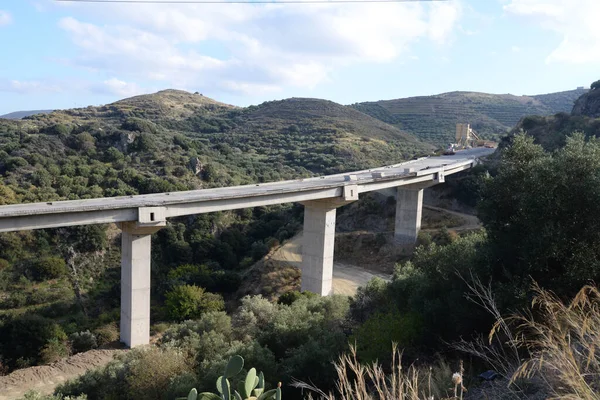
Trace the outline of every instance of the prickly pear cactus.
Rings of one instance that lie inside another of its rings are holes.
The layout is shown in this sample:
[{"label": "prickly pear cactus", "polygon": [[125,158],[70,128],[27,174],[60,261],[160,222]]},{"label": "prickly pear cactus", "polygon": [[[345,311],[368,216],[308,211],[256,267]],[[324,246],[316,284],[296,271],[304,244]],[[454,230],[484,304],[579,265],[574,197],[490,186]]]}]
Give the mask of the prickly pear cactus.
[{"label": "prickly pear cactus", "polygon": [[216,386],[219,395],[209,392],[198,393],[195,388],[190,391],[187,398],[182,397],[175,400],[282,400],[281,385],[279,381],[277,388],[265,392],[265,387],[264,374],[261,372],[257,372],[255,368],[251,368],[247,373],[244,379],[238,382],[237,390],[234,391],[232,398],[230,379],[238,375],[242,370],[245,362],[241,356],[237,355],[231,358],[225,367],[224,374],[217,379]]}]

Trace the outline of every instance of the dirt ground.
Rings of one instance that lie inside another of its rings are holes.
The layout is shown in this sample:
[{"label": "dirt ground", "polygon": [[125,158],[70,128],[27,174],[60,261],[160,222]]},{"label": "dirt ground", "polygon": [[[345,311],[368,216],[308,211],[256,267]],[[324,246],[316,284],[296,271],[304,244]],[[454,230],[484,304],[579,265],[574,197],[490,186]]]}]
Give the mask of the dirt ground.
[{"label": "dirt ground", "polygon": [[[377,246],[377,234],[383,234],[387,242],[391,241],[394,232],[350,232],[336,234],[336,248],[333,272],[333,292],[339,294],[354,295],[359,286],[363,286],[375,276],[387,280],[391,279],[391,273],[396,261],[396,256],[393,252],[391,244]],[[452,231],[465,231],[477,229],[482,226],[476,216],[431,206],[425,206],[423,221],[423,230],[435,230],[444,225],[450,225]],[[275,251],[270,257],[273,261],[287,264],[299,269],[301,264],[302,256],[302,234],[300,233]]]},{"label": "dirt ground", "polygon": [[18,370],[6,376],[0,377],[0,400],[8,400],[17,399],[21,397],[30,390],[34,390],[43,394],[52,394],[56,386],[64,382],[69,379],[74,378],[93,368],[104,365],[113,359],[115,355],[128,350],[112,349],[94,350],[77,354],[49,365],[26,368]]},{"label": "dirt ground", "polygon": [[[355,266],[339,262],[334,260],[333,277],[333,292],[337,294],[354,295],[358,287],[366,284],[371,279],[376,276],[380,277],[387,280],[391,278],[389,275],[377,273]],[[279,248],[271,257],[274,261],[284,262],[298,268],[300,268],[302,258],[301,253],[301,246],[302,236],[299,234]]]}]

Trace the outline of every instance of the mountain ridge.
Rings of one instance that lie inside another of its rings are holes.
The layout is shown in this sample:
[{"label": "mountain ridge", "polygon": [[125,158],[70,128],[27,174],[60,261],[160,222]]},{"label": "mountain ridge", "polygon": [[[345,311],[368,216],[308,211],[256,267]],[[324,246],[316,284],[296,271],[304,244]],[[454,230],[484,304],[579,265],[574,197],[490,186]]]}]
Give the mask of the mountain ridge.
[{"label": "mountain ridge", "polygon": [[560,112],[570,112],[576,99],[588,91],[579,88],[575,90],[529,96],[518,96],[510,94],[494,94],[479,92],[457,91],[428,96],[421,96],[350,104],[356,109],[413,134],[429,143],[441,144],[454,140],[455,123],[468,123],[484,137],[497,139],[515,126],[522,117],[529,115],[550,115]]}]

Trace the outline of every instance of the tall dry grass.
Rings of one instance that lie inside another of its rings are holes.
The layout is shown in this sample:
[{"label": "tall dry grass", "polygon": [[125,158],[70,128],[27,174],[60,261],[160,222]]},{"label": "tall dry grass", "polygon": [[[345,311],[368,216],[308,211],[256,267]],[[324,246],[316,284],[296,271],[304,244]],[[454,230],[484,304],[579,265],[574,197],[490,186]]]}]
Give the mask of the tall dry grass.
[{"label": "tall dry grass", "polygon": [[391,368],[390,373],[386,373],[381,365],[376,362],[363,366],[358,360],[355,346],[351,346],[349,353],[343,354],[334,365],[337,373],[336,392],[326,393],[313,385],[300,381],[295,381],[292,386],[308,391],[307,397],[328,400],[426,400],[455,398],[462,399],[466,389],[463,384],[463,375],[462,362],[458,372],[453,373],[448,364],[440,360],[436,365],[428,368],[419,368],[413,365],[406,369],[401,364],[402,354],[393,343]]},{"label": "tall dry grass", "polygon": [[476,388],[469,398],[463,385],[464,374],[462,363],[458,372],[453,372],[445,361],[441,360],[434,366],[427,368],[411,366],[406,369],[401,365],[401,352],[394,347],[390,373],[386,373],[380,364],[361,365],[357,358],[356,349],[352,346],[350,352],[341,356],[335,366],[337,372],[336,393],[326,393],[311,385],[296,381],[293,386],[309,390],[308,397],[316,397],[327,400],[406,400],[477,399],[529,399],[600,400],[600,291],[594,286],[584,286],[570,303],[564,303],[552,293],[534,285],[533,289],[535,294],[530,310],[510,317],[503,317],[495,305],[492,289],[475,279],[471,279],[469,298],[483,307],[495,317],[496,321],[487,339],[458,342],[454,348],[479,358],[491,368],[500,374],[501,378],[485,387]]},{"label": "tall dry grass", "polygon": [[516,327],[518,333],[515,346],[526,350],[529,356],[512,375],[511,383],[521,379],[531,379],[536,377],[544,382],[548,391],[553,399],[576,400],[600,400],[600,292],[597,287],[589,286],[583,287],[570,303],[566,304],[550,292],[534,284],[535,296],[531,311],[522,315],[513,316],[510,320]]}]

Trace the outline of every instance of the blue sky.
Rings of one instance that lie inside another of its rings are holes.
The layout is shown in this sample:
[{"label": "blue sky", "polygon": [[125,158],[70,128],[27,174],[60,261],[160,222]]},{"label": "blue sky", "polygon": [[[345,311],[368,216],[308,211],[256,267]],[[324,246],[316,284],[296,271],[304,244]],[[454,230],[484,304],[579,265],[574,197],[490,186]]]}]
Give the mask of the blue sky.
[{"label": "blue sky", "polygon": [[381,4],[208,5],[156,4],[85,4],[61,3],[50,0],[5,0],[0,3],[0,46],[3,56],[0,65],[0,114],[18,110],[79,107],[108,103],[124,97],[170,88],[198,91],[217,100],[238,105],[257,104],[267,100],[295,97],[315,97],[329,99],[343,104],[465,90],[496,93],[535,94],[574,89],[600,79],[600,26],[596,19],[600,12],[600,2],[596,0],[452,0],[445,2]]}]

